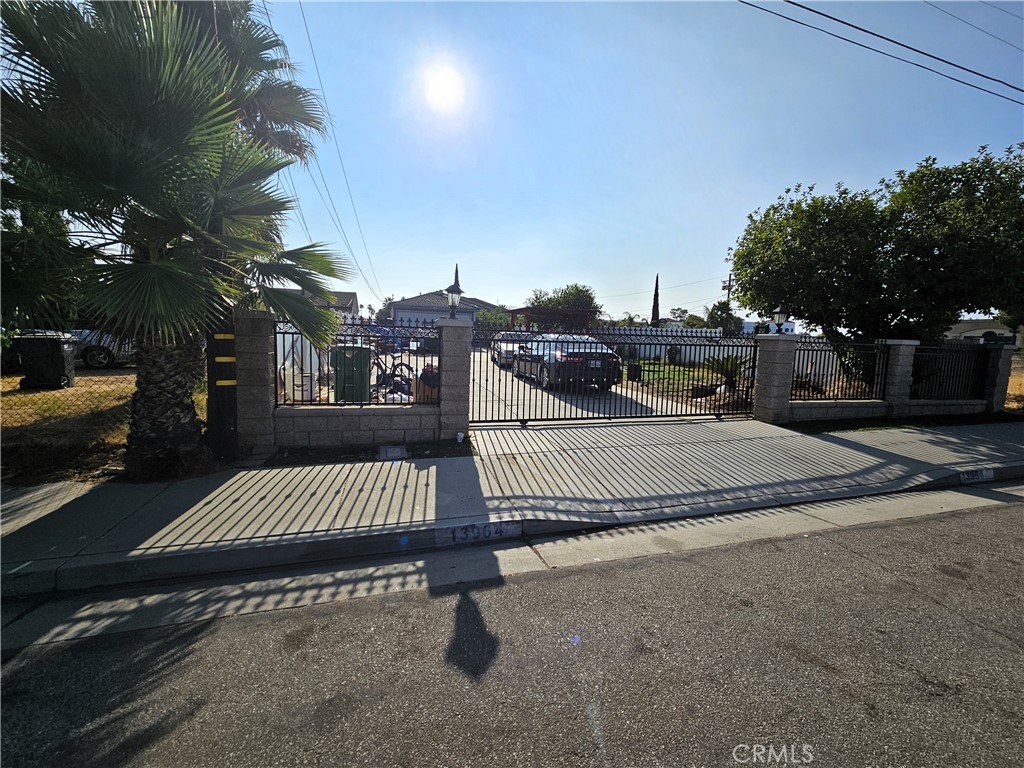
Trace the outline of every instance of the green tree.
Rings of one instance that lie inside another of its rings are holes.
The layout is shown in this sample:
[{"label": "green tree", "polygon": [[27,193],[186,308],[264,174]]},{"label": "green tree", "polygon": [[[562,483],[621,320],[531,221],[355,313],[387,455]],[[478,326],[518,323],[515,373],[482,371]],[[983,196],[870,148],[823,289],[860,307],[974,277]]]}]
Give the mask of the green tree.
[{"label": "green tree", "polygon": [[391,322],[392,318],[392,311],[395,300],[394,296],[391,295],[384,298],[383,303],[380,309],[378,309],[374,315],[375,322],[382,324],[387,324]]},{"label": "green tree", "polygon": [[749,215],[748,224],[731,253],[741,305],[769,317],[780,304],[794,317],[822,330],[828,339],[847,335],[855,339],[898,338],[923,339],[940,335],[965,312],[999,310],[1020,316],[1024,308],[1024,150],[1024,143],[996,158],[982,146],[977,157],[952,166],[940,166],[930,157],[909,172],[901,172],[872,191],[852,192],[839,183],[834,194],[814,195],[813,188],[788,190],[772,205]]},{"label": "green tree", "polygon": [[742,319],[732,313],[730,303],[726,300],[722,300],[705,309],[705,327],[712,328],[722,328],[723,334],[727,335],[740,333],[743,327],[743,323]]},{"label": "green tree", "polygon": [[511,320],[511,315],[508,307],[500,303],[495,309],[483,309],[477,312],[476,317],[476,322],[482,325],[496,327],[509,327]]},{"label": "green tree", "polygon": [[126,466],[134,478],[182,472],[205,456],[192,396],[206,330],[223,321],[241,301],[253,300],[285,317],[310,339],[326,345],[335,325],[333,314],[284,289],[291,283],[318,297],[329,297],[325,277],[347,278],[347,267],[318,246],[286,250],[265,235],[277,231],[291,204],[273,185],[273,176],[291,161],[239,132],[239,114],[230,94],[236,86],[220,45],[176,6],[163,3],[52,3],[3,4],[3,45],[9,75],[3,81],[2,153],[36,164],[43,172],[14,177],[4,191],[23,204],[40,200],[67,214],[81,233],[75,270],[80,281],[83,308],[108,326],[136,338],[138,353],[137,382],[132,401]]},{"label": "green tree", "polygon": [[237,111],[237,121],[242,130],[262,145],[307,162],[313,155],[315,138],[327,136],[327,117],[323,105],[315,93],[292,80],[295,69],[287,54],[286,45],[270,26],[259,19],[250,0],[234,0],[217,3],[210,0],[176,0],[183,13],[205,33],[215,38],[222,53],[224,80],[230,87],[229,96]]},{"label": "green tree", "polygon": [[673,321],[684,322],[689,314],[687,309],[680,307],[670,308],[670,315]]},{"label": "green tree", "polygon": [[688,314],[683,322],[684,327],[697,329],[702,328],[706,328],[707,326],[705,319],[695,314]]}]

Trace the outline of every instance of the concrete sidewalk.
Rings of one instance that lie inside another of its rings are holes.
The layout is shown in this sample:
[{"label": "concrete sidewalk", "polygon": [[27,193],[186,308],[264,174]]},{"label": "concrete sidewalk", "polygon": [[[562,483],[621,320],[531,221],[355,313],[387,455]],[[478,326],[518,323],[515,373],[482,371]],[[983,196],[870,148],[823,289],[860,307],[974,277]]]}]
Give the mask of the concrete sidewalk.
[{"label": "concrete sidewalk", "polygon": [[1024,477],[1024,426],[1009,423],[925,429],[896,429],[808,435],[750,420],[677,422],[584,423],[473,429],[474,457],[234,470],[174,483],[139,485],[115,482],[98,485],[63,483],[26,489],[4,489],[2,521],[3,596],[29,595],[171,578],[426,549],[626,523],[750,510],[791,504]]}]

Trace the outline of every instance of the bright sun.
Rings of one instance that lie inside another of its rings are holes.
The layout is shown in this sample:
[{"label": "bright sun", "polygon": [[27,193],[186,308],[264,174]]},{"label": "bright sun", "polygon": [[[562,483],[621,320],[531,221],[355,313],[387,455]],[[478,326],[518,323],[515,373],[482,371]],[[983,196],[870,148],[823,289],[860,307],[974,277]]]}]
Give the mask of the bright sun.
[{"label": "bright sun", "polygon": [[435,112],[443,114],[450,114],[458,111],[463,104],[465,93],[464,81],[462,75],[454,68],[448,64],[438,63],[429,67],[424,74],[424,96],[429,107]]}]

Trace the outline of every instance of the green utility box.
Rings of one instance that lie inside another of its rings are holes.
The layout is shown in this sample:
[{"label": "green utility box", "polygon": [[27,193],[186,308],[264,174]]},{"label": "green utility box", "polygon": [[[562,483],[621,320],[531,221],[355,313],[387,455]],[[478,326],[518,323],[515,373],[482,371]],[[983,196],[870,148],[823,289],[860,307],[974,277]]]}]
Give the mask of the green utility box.
[{"label": "green utility box", "polygon": [[366,403],[370,401],[370,369],[371,351],[369,347],[353,345],[338,345],[331,348],[330,357],[330,364],[334,371],[334,402]]}]

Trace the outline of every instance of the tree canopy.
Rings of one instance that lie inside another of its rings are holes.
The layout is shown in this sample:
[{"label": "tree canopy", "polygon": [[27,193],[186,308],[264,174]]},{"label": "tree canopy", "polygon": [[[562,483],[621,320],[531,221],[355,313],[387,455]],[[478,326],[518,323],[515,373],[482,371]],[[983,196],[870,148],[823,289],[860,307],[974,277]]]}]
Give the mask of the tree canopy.
[{"label": "tree canopy", "polygon": [[935,158],[926,158],[912,172],[898,171],[892,180],[883,179],[875,190],[855,192],[838,183],[833,194],[814,194],[814,187],[787,189],[771,206],[748,215],[748,224],[730,254],[740,305],[769,317],[780,304],[793,316],[833,337],[844,333],[854,339],[899,338],[924,339],[939,336],[966,312],[1000,312],[1015,318],[1024,314],[1024,142],[996,157],[983,146],[976,157],[955,165],[939,166]]},{"label": "tree canopy", "polygon": [[535,289],[527,301],[528,305],[533,307],[590,312],[595,317],[600,314],[603,308],[596,300],[595,291],[590,287],[576,283],[572,283],[549,292],[541,289]]}]

